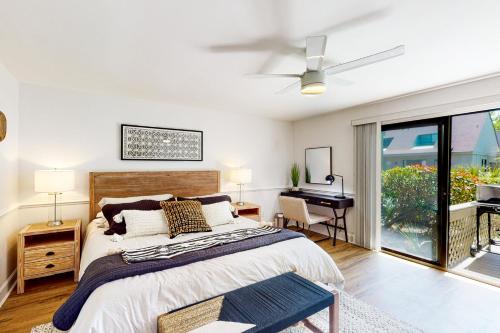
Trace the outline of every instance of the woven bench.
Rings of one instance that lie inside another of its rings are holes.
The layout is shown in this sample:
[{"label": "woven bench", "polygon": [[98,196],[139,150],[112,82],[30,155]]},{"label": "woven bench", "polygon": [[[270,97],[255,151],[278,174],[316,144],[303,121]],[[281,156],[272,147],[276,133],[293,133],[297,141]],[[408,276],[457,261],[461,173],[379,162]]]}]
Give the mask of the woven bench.
[{"label": "woven bench", "polygon": [[222,321],[252,324],[256,326],[244,332],[252,333],[263,332],[278,332],[299,322],[303,322],[305,326],[314,332],[322,332],[319,328],[315,327],[307,318],[329,306],[329,326],[328,333],[337,333],[339,329],[339,301],[338,294],[331,292],[304,278],[294,273],[288,273],[241,288],[235,290],[209,300],[158,316],[158,333],[183,333],[196,329],[214,321]]}]

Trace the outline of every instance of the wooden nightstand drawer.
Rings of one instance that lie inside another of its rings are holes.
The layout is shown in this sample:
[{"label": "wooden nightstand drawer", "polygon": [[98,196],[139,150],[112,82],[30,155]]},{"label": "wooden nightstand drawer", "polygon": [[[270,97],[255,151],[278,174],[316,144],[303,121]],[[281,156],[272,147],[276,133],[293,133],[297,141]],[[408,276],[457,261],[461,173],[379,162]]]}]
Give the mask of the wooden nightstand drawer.
[{"label": "wooden nightstand drawer", "polygon": [[38,261],[43,260],[51,260],[64,257],[74,256],[74,242],[65,243],[49,246],[25,248],[25,253],[24,257],[26,262]]},{"label": "wooden nightstand drawer", "polygon": [[73,270],[74,266],[74,256],[70,256],[68,257],[59,258],[48,260],[39,261],[31,262],[26,262],[24,267],[24,271],[25,279],[47,275],[51,275],[55,272],[57,272],[69,270]]}]

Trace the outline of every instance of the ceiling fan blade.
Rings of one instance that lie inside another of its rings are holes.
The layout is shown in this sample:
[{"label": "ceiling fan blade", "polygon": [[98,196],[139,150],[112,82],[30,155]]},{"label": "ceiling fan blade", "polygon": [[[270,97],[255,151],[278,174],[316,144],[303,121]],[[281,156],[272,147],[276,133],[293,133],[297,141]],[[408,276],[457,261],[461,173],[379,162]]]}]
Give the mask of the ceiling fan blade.
[{"label": "ceiling fan blade", "polygon": [[368,65],[390,59],[405,54],[405,46],[401,45],[394,48],[368,56],[355,60],[337,65],[326,68],[324,70],[327,75],[331,75],[336,74],[350,70]]},{"label": "ceiling fan blade", "polygon": [[349,86],[355,83],[352,81],[337,77],[330,77],[328,80],[328,81],[340,86]]},{"label": "ceiling fan blade", "polygon": [[317,31],[311,34],[318,35],[329,35],[367,24],[371,22],[376,21],[383,19],[388,16],[392,11],[392,4],[363,14],[359,16],[353,17],[343,21],[334,24],[321,30]]},{"label": "ceiling fan blade", "polygon": [[327,37],[323,35],[324,36],[311,36],[306,38],[306,51],[307,71],[317,71],[321,70],[323,59],[325,52]]},{"label": "ceiling fan blade", "polygon": [[294,90],[297,91],[299,90],[301,83],[301,81],[297,81],[289,85],[284,88],[277,91],[276,92],[275,94],[282,95]]},{"label": "ceiling fan blade", "polygon": [[300,74],[290,74],[272,73],[264,73],[260,74],[258,73],[256,74],[248,74],[248,76],[258,78],[275,78],[279,77],[284,78],[299,78],[303,76]]}]

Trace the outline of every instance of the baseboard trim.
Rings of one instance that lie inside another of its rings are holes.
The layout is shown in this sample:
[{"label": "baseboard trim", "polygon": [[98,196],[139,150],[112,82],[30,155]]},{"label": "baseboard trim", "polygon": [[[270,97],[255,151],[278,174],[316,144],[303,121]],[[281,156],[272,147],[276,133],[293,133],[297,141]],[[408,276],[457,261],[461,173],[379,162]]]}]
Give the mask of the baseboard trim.
[{"label": "baseboard trim", "polygon": [[0,288],[0,308],[1,308],[15,287],[16,287],[17,270],[16,268],[9,276],[5,282],[4,280],[4,282]]}]

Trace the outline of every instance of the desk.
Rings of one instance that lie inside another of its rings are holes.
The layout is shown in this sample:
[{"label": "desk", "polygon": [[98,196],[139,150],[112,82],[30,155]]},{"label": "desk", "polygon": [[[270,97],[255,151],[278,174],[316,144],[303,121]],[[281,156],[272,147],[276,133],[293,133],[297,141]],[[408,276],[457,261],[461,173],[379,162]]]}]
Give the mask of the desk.
[{"label": "desk", "polygon": [[[310,204],[319,206],[332,208],[334,215],[335,224],[333,226],[334,228],[334,234],[333,245],[336,246],[336,237],[337,229],[344,230],[345,239],[347,243],[348,241],[346,223],[346,215],[347,209],[354,206],[354,202],[353,198],[347,197],[343,199],[334,197],[333,195],[326,195],[303,191],[305,192],[281,192],[280,196],[288,196],[292,197],[301,198],[305,200],[307,204]],[[342,220],[342,226],[338,225],[339,220]],[[336,210],[341,210],[341,214],[339,215]],[[285,228],[288,221],[285,220]],[[327,227],[332,225],[328,224],[327,223]]]}]

